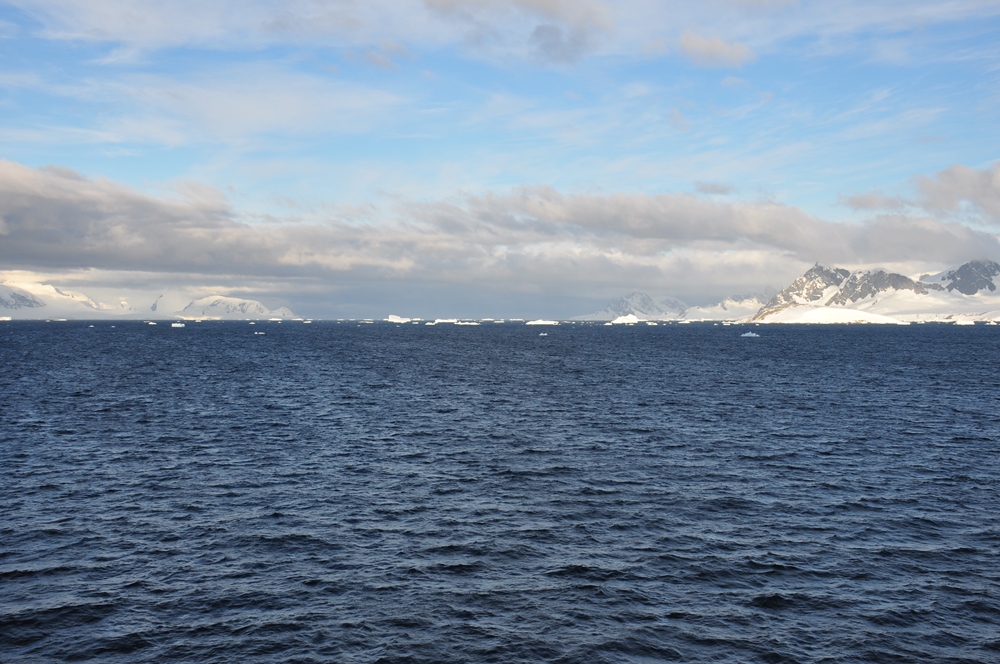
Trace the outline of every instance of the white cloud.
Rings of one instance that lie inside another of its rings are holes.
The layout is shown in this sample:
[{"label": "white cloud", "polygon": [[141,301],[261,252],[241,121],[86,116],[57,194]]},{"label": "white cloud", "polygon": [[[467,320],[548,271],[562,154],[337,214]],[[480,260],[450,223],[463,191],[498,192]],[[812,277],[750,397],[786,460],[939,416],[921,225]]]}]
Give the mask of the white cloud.
[{"label": "white cloud", "polygon": [[704,37],[690,31],[686,31],[680,37],[679,46],[682,52],[696,65],[710,67],[739,67],[756,59],[756,55],[752,49],[744,44],[736,42],[728,42],[716,37]]},{"label": "white cloud", "polygon": [[207,143],[241,141],[253,135],[266,134],[297,135],[348,134],[364,131],[387,119],[389,112],[407,102],[398,95],[355,83],[307,74],[272,65],[247,65],[208,69],[188,77],[160,75],[124,75],[100,80],[88,79],[69,85],[51,84],[36,76],[9,76],[9,84],[45,91],[60,97],[114,106],[115,114],[104,114],[99,127],[86,128],[6,129],[8,139],[45,143],[48,139],[72,143],[106,142],[111,143],[135,142],[175,146],[195,142]]}]

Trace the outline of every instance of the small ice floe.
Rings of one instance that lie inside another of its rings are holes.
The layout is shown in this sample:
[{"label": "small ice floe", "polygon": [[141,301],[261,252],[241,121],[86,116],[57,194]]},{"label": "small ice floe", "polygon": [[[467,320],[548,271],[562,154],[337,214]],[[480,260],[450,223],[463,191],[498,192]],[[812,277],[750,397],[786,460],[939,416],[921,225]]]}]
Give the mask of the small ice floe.
[{"label": "small ice floe", "polygon": [[265,335],[266,333],[262,331],[256,331],[255,330],[254,335]]},{"label": "small ice floe", "polygon": [[171,328],[183,328],[185,327],[185,323],[181,322],[175,322],[171,323]]},{"label": "small ice floe", "polygon": [[153,326],[157,325],[157,323],[156,322],[148,321],[147,320],[147,324]]},{"label": "small ice floe", "polygon": [[537,336],[544,337],[548,336],[548,333],[544,332],[542,332]]},{"label": "small ice floe", "polygon": [[531,325],[529,326],[540,325],[559,325],[559,321],[543,319],[539,319],[535,320],[526,321],[525,325]]},{"label": "small ice floe", "polygon": [[740,335],[741,337],[752,338],[758,338],[760,335],[750,331],[751,332],[747,332]]}]

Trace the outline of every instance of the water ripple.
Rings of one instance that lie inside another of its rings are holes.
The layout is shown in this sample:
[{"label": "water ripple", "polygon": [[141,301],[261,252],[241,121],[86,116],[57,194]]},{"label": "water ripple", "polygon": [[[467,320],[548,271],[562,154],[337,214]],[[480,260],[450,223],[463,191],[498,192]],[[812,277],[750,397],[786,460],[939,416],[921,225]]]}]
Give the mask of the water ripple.
[{"label": "water ripple", "polygon": [[242,323],[201,323],[177,331],[166,326],[0,323],[1,386],[6,405],[0,434],[0,660],[51,661],[631,662],[666,661],[768,662],[997,661],[1000,651],[999,412],[995,376],[1000,347],[992,329],[829,327],[769,328],[751,345],[728,328],[705,325],[643,327],[559,326],[543,339],[524,326],[269,325],[262,337]]}]

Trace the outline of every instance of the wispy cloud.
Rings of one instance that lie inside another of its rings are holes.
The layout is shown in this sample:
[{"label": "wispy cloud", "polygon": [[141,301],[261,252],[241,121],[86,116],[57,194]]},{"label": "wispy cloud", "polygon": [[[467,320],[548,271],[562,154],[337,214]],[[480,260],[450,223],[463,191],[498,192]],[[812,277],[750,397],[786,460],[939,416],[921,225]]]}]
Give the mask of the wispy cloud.
[{"label": "wispy cloud", "polygon": [[[115,114],[105,114],[97,127],[63,129],[58,132],[76,142],[106,141],[111,143],[134,142],[177,146],[196,141],[204,143],[241,141],[259,134],[348,134],[366,130],[386,117],[387,112],[407,102],[398,95],[352,82],[317,76],[270,65],[248,65],[210,69],[193,76],[143,75],[125,74],[109,79],[85,79],[69,85],[50,83],[35,75],[9,75],[0,85],[24,87],[90,103],[114,105]],[[23,128],[22,141],[32,134],[44,134],[47,130]]]},{"label": "wispy cloud", "polygon": [[731,184],[711,182],[695,182],[695,188],[699,193],[711,195],[727,195],[735,192],[736,188]]},{"label": "wispy cloud", "polygon": [[700,66],[715,67],[740,67],[746,63],[756,59],[756,55],[752,49],[744,44],[736,42],[728,42],[716,37],[704,37],[690,31],[687,31],[680,36],[679,45],[682,52],[694,63]]},{"label": "wispy cloud", "polygon": [[[893,52],[907,52],[918,37],[908,38],[905,33],[927,26],[1000,15],[998,3],[978,0],[916,0],[906,3],[847,0],[837,3],[799,3],[787,0],[722,0],[694,4],[680,0],[640,0],[619,4],[604,0],[373,0],[363,3],[340,1],[318,3],[311,0],[182,0],[168,3],[140,0],[10,0],[44,26],[42,35],[54,39],[80,40],[119,45],[125,55],[186,45],[215,49],[252,48],[283,43],[372,48],[387,40],[434,49],[461,44],[488,56],[570,61],[592,53],[650,54],[650,44],[664,44],[664,33],[674,38],[689,30],[683,52],[706,63],[734,66],[749,61],[758,50],[805,38],[830,49],[872,48],[867,39],[880,35],[891,39]],[[875,43],[884,52],[889,41],[883,38]]]}]

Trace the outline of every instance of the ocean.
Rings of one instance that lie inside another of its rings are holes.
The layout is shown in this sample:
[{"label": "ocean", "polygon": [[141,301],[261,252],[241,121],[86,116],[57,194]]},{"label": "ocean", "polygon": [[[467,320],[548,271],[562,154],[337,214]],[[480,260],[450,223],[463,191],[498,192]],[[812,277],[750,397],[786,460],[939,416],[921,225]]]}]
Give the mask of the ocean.
[{"label": "ocean", "polygon": [[14,322],[0,323],[0,661],[205,662],[998,662],[1000,646],[1000,328],[983,326],[727,326],[707,324],[644,326],[484,324],[479,326],[334,323],[192,322],[182,329],[131,322]]}]

